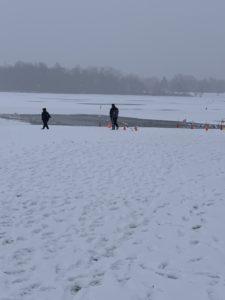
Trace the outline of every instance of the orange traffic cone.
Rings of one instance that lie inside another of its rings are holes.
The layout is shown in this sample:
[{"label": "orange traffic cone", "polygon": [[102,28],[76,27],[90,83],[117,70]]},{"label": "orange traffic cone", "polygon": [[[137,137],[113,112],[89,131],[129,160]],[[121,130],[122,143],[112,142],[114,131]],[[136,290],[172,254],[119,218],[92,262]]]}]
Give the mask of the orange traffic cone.
[{"label": "orange traffic cone", "polygon": [[107,123],[107,128],[111,128],[111,122],[109,120]]}]

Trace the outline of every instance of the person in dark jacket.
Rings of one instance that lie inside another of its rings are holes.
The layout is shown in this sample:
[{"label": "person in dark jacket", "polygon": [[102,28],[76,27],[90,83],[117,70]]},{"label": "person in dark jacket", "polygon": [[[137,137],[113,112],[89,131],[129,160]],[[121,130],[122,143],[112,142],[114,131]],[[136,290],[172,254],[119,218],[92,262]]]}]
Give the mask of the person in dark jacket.
[{"label": "person in dark jacket", "polygon": [[119,129],[119,126],[117,122],[118,117],[119,113],[119,109],[114,105],[116,104],[112,104],[112,106],[110,110],[110,117],[112,126],[112,130]]},{"label": "person in dark jacket", "polygon": [[48,124],[48,122],[51,117],[47,110],[45,109],[47,108],[43,108],[42,115],[43,128],[41,129],[45,129],[45,128],[49,129]]}]

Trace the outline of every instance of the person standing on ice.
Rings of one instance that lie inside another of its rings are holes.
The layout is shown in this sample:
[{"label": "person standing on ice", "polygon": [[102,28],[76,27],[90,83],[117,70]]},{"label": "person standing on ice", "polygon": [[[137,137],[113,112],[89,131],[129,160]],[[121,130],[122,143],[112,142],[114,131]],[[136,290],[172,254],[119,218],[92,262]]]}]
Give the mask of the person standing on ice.
[{"label": "person standing on ice", "polygon": [[112,130],[115,130],[115,126],[118,131],[119,127],[119,126],[117,122],[118,117],[119,113],[119,109],[114,105],[116,104],[112,104],[112,106],[110,110],[110,117],[112,126]]},{"label": "person standing on ice", "polygon": [[49,129],[48,124],[48,122],[51,117],[47,110],[45,109],[47,108],[43,108],[42,115],[42,119],[43,125],[42,129],[46,129],[45,128]]}]

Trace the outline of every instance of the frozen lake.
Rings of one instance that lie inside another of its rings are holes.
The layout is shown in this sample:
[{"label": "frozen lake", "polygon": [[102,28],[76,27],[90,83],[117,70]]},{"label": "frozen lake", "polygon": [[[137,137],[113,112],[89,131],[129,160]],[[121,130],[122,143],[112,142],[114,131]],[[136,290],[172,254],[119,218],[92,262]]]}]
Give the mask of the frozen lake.
[{"label": "frozen lake", "polygon": [[83,114],[108,115],[110,104],[114,103],[119,106],[120,116],[140,118],[165,120],[182,121],[185,119],[190,122],[215,123],[221,122],[225,117],[225,94],[218,95],[214,94],[206,94],[201,97],[186,97],[140,96],[102,95],[83,95],[61,94],[49,94],[27,93],[2,93],[0,95],[0,113],[37,114],[41,112],[42,107],[46,107],[51,114]]}]

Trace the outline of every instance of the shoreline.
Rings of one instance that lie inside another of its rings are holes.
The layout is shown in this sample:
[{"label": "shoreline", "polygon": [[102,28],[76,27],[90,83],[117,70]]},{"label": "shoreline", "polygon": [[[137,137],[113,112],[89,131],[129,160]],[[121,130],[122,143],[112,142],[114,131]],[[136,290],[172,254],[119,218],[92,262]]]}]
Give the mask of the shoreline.
[{"label": "shoreline", "polygon": [[[207,124],[208,129],[218,129],[218,125],[214,124],[196,123],[180,121],[164,120],[144,119],[120,116],[118,119],[118,123],[120,127],[136,127],[145,127],[168,128],[197,128],[201,129],[206,127]],[[49,122],[49,125],[74,126],[99,126],[106,127],[109,120],[109,116],[103,115],[102,116],[90,114],[56,114],[52,114],[52,117]],[[14,120],[23,122],[28,123],[34,125],[41,125],[42,123],[40,114],[0,114],[0,118],[10,120]]]}]

